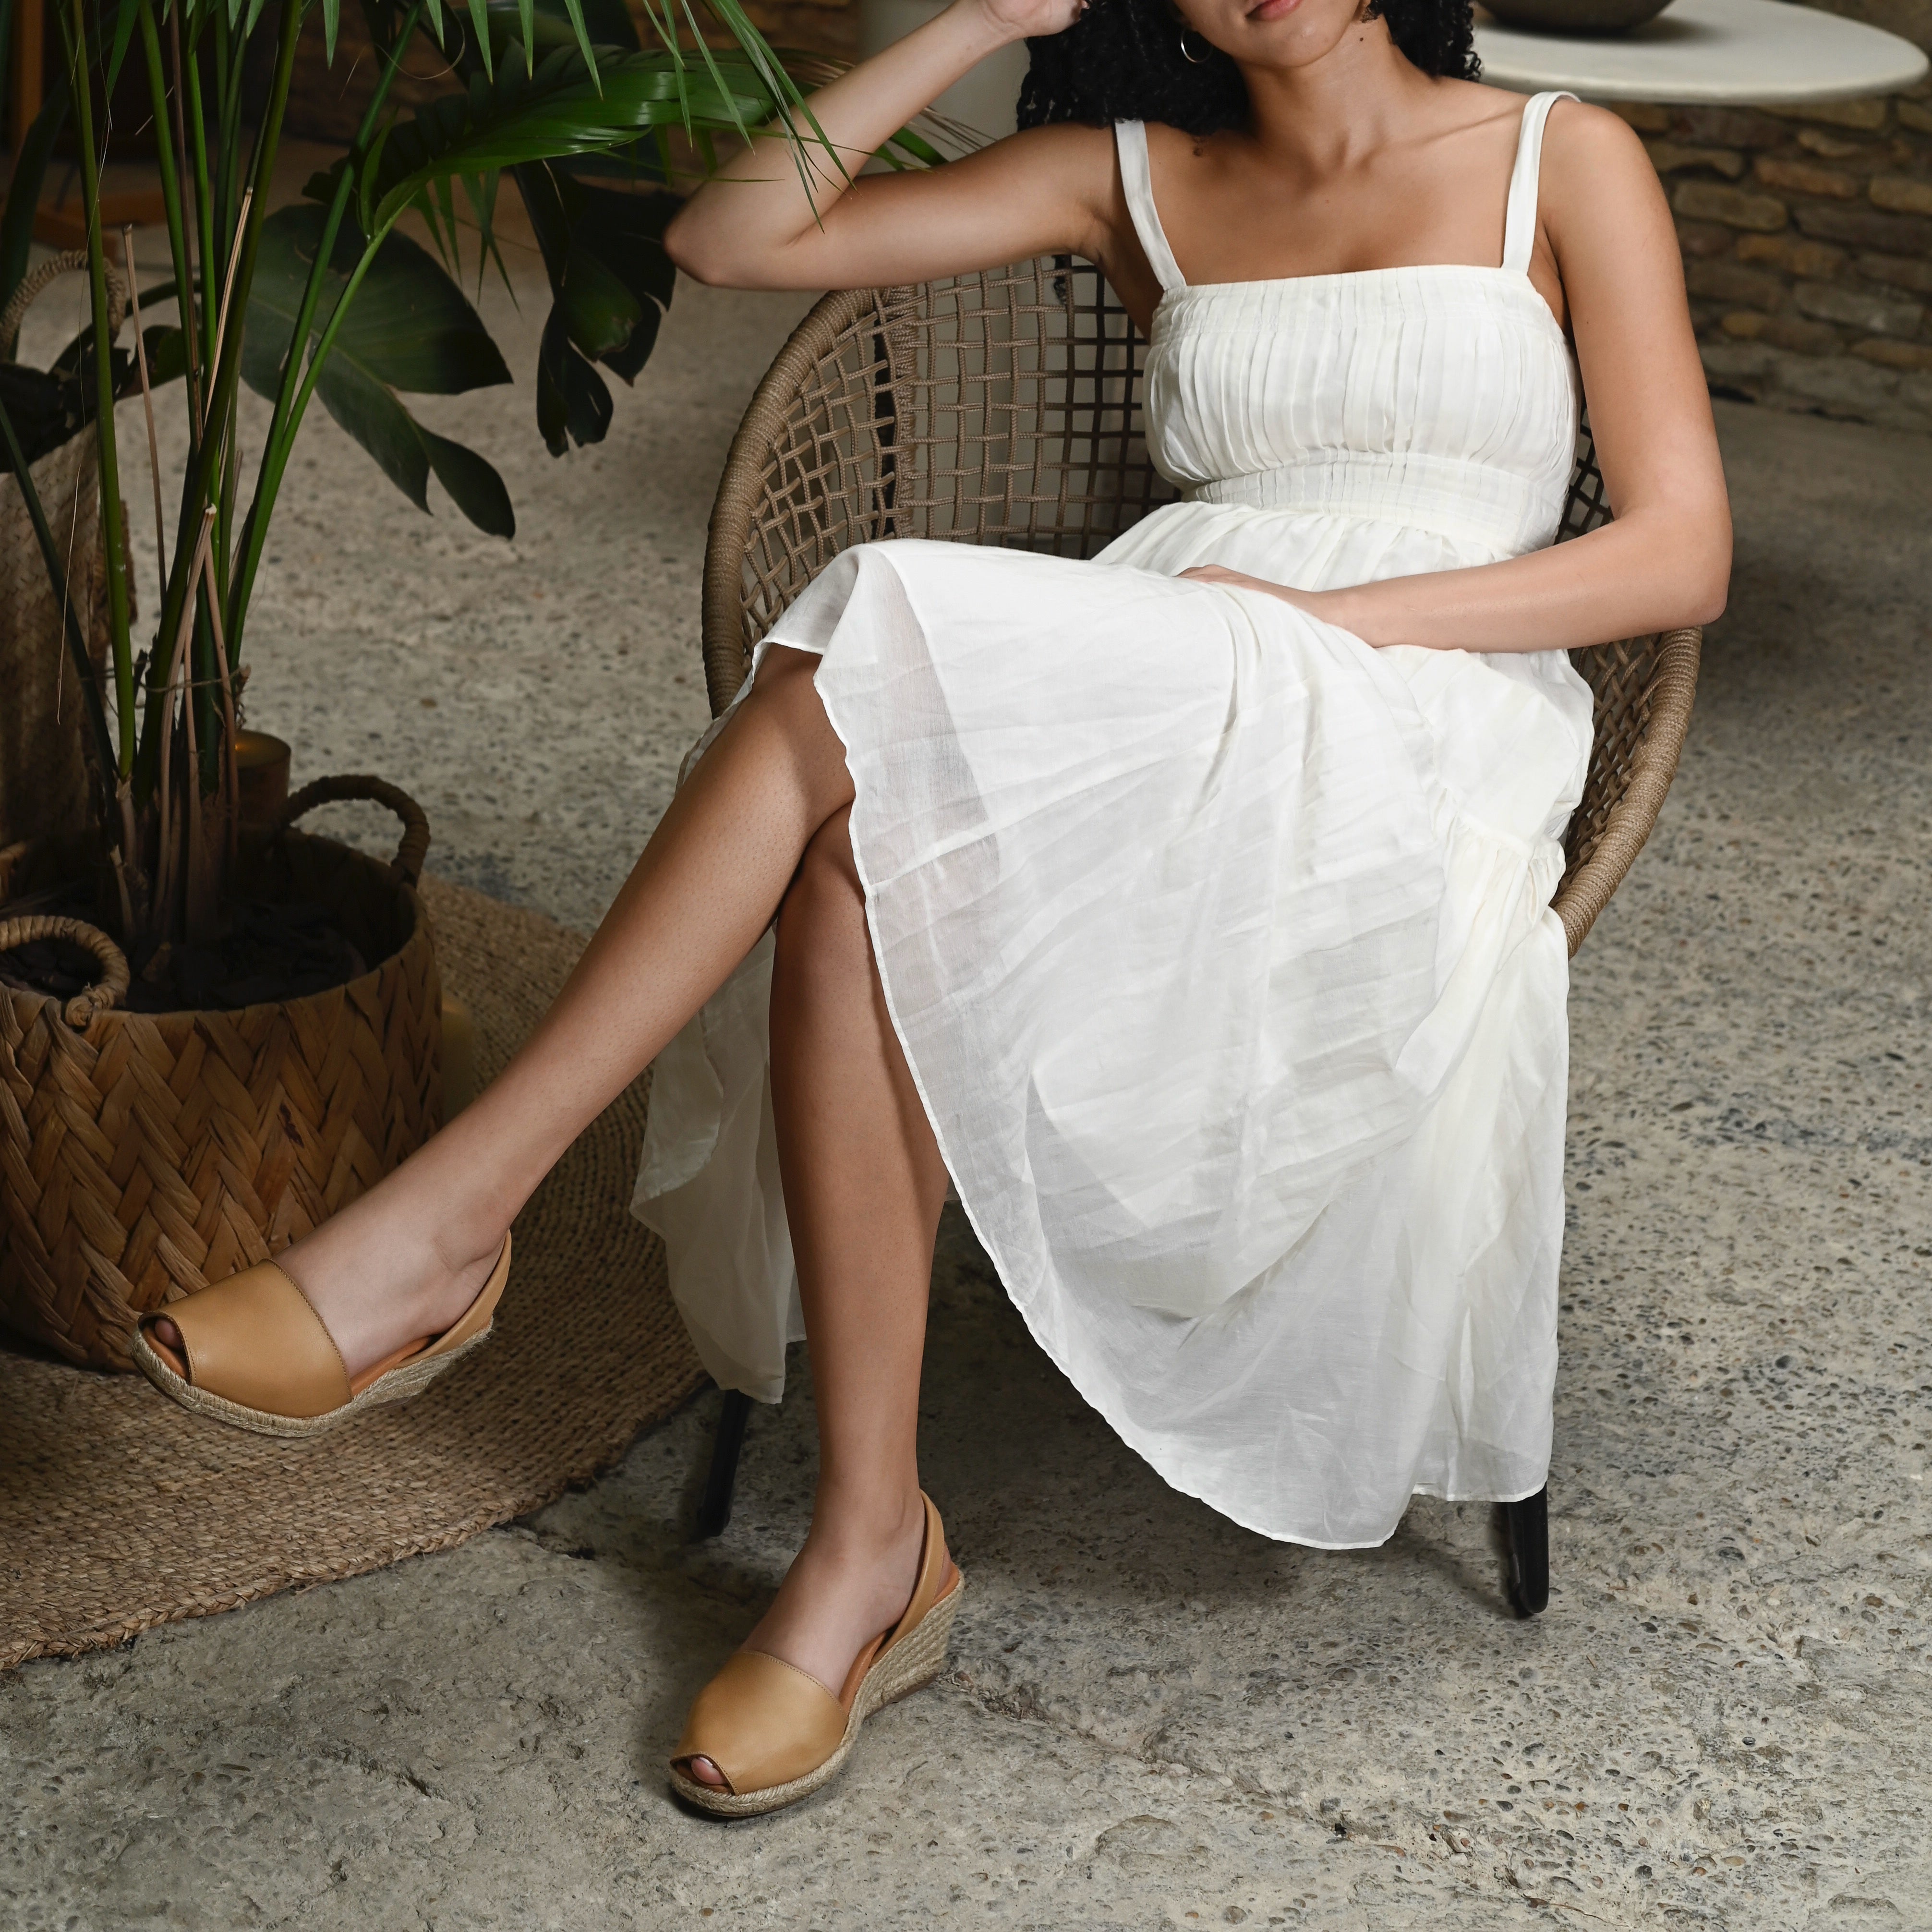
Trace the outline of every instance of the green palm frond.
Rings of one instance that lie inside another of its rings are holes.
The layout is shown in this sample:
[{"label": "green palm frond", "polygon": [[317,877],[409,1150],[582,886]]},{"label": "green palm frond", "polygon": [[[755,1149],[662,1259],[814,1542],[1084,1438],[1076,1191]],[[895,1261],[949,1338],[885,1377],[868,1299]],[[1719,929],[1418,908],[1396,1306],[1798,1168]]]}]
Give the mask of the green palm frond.
[{"label": "green palm frond", "polygon": [[[466,518],[488,533],[509,536],[514,528],[508,494],[494,468],[461,446],[431,434],[403,406],[397,393],[454,394],[510,381],[510,373],[479,317],[434,259],[405,236],[391,233],[376,251],[352,308],[334,332],[332,351],[320,371],[317,399],[419,508],[428,508],[425,484],[434,470]],[[249,306],[242,370],[244,381],[265,398],[275,397],[325,226],[325,211],[311,204],[287,207],[268,218]],[[316,338],[327,331],[364,248],[361,236],[341,234],[310,328]]]},{"label": "green palm frond", "polygon": [[443,96],[394,125],[361,182],[364,226],[371,234],[386,228],[436,182],[569,156],[596,154],[662,128],[682,128],[685,132],[726,131],[764,124],[778,110],[778,98],[748,59],[712,56],[705,72],[685,72],[668,53],[600,50],[596,74],[576,49],[559,50],[546,56],[532,75],[524,67],[520,48],[513,45],[499,62],[494,78],[473,75],[467,93]]}]

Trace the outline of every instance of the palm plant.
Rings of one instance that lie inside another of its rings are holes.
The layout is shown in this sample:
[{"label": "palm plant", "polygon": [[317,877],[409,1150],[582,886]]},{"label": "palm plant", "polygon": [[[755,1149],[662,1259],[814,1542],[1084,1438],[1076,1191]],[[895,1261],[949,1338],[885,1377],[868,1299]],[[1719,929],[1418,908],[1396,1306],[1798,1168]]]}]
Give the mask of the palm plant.
[{"label": "palm plant", "polygon": [[[356,140],[296,205],[271,214],[267,204],[304,13],[316,4],[333,63],[341,0],[58,0],[65,74],[28,136],[0,224],[0,304],[21,278],[41,175],[63,120],[72,117],[87,211],[91,324],[34,391],[22,370],[0,387],[0,440],[23,494],[64,619],[98,770],[107,901],[130,950],[211,936],[236,832],[233,736],[241,650],[270,524],[305,412],[316,399],[421,508],[433,472],[461,512],[486,532],[510,536],[514,518],[502,478],[477,453],[417,422],[398,392],[458,393],[510,379],[503,360],[459,282],[458,206],[475,230],[477,274],[494,260],[496,200],[506,177],[520,196],[542,254],[553,298],[535,372],[538,424],[551,452],[602,438],[613,408],[598,364],[629,381],[648,358],[674,276],[660,241],[670,212],[674,137],[706,160],[711,141],[779,117],[801,142],[801,93],[736,0],[704,0],[720,49],[710,46],[688,0],[640,0],[651,44],[644,45],[620,0],[470,0],[462,14],[442,0],[364,0],[379,76]],[[109,246],[99,218],[104,103],[128,58],[139,59],[154,120],[172,278],[144,296],[173,317],[136,330],[130,350],[111,346]],[[134,635],[122,502],[130,466],[116,440],[114,401],[145,394],[158,520],[162,516],[152,393],[178,377],[190,426],[187,472],[164,542],[155,625],[140,646]],[[56,438],[88,422],[98,439],[106,582],[105,665],[91,658],[30,474],[35,425]],[[404,52],[419,37],[446,63],[448,90],[406,118],[387,106]],[[243,382],[272,402],[272,420],[245,485],[236,410]],[[256,37],[273,49],[267,95],[251,142],[242,115],[245,57]],[[411,209],[427,223],[438,257],[397,231]],[[926,161],[932,151],[910,131],[899,138],[898,159]]]}]

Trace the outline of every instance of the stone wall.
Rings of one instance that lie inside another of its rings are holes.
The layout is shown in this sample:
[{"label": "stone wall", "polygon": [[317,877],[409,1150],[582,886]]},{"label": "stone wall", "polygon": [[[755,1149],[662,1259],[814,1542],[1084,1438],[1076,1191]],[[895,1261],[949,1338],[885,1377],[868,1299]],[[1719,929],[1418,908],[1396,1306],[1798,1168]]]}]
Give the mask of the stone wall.
[{"label": "stone wall", "polygon": [[1694,320],[1713,389],[1774,406],[1932,431],[1932,84],[1908,94],[1784,110],[1628,106],[1618,110],[1643,136],[1676,215]]}]

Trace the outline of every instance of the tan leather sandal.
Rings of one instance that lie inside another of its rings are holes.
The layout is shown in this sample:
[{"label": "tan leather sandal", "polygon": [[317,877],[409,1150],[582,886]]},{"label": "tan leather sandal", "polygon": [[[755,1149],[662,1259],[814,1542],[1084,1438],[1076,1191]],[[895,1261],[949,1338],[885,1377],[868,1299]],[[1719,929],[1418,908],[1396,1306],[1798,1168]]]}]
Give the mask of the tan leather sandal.
[{"label": "tan leather sandal", "polygon": [[[940,1515],[929,1498],[922,1496],[926,1511],[924,1544],[915,1591],[901,1620],[860,1651],[838,1698],[809,1674],[767,1653],[737,1651],[695,1699],[670,1767],[671,1786],[688,1802],[716,1816],[740,1817],[770,1812],[798,1801],[830,1781],[851,1753],[862,1723],[872,1713],[933,1681],[944,1668],[950,1631],[965,1583],[946,1550]],[[692,1760],[707,1759],[728,1781],[722,1788],[705,1784],[688,1774]]]},{"label": "tan leather sandal", "polygon": [[[350,1379],[332,1337],[314,1309],[287,1275],[273,1263],[260,1264],[141,1318],[130,1350],[137,1366],[161,1391],[190,1410],[256,1432],[292,1438],[317,1435],[370,1407],[412,1396],[458,1360],[488,1339],[510,1268],[511,1243],[508,1235],[491,1273],[466,1312],[443,1334],[412,1342]],[[182,1340],[180,1352],[158,1341],[148,1324],[164,1317],[174,1324]]]}]

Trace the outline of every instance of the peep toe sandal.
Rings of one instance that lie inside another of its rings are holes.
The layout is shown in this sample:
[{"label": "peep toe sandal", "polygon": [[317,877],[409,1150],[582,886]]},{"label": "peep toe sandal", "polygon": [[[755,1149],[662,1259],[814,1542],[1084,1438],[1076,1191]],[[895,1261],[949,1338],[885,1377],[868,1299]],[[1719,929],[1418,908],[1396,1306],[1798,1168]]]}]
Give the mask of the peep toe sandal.
[{"label": "peep toe sandal", "polygon": [[[130,1348],[134,1361],[152,1383],[184,1408],[257,1432],[290,1438],[319,1435],[368,1408],[413,1396],[452,1364],[488,1340],[509,1270],[511,1246],[508,1235],[491,1272],[466,1312],[443,1334],[416,1340],[351,1378],[320,1316],[287,1275],[273,1263],[260,1264],[141,1318]],[[174,1324],[182,1340],[179,1351],[163,1343],[151,1332],[150,1324],[164,1317]]]},{"label": "peep toe sandal", "polygon": [[[850,1755],[866,1717],[934,1680],[944,1668],[950,1634],[965,1582],[947,1552],[940,1513],[922,1492],[926,1519],[918,1580],[906,1610],[896,1624],[862,1648],[837,1698],[812,1676],[767,1653],[742,1650],[736,1652],[695,1699],[669,1770],[672,1788],[688,1803],[714,1816],[732,1819],[772,1811],[801,1799],[831,1780]],[[727,1781],[722,1788],[704,1784],[690,1774],[689,1766],[698,1756],[708,1760]]]}]

